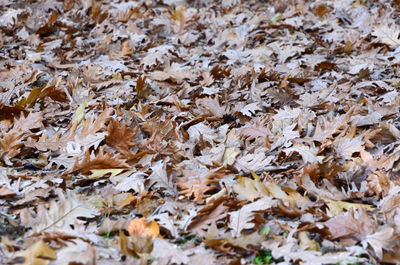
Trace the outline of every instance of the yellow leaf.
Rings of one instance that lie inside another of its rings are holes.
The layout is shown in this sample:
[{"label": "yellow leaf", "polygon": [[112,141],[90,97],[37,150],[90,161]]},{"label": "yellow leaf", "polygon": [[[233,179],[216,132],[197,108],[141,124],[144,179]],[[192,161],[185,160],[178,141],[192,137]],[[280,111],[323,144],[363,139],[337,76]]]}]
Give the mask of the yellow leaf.
[{"label": "yellow leaf", "polygon": [[113,177],[117,175],[123,171],[125,170],[123,169],[118,168],[116,169],[90,169],[91,175],[88,176],[88,178],[98,178],[103,176],[107,174],[111,174],[110,178],[111,177]]},{"label": "yellow leaf", "polygon": [[[277,185],[274,183],[272,182],[267,185],[261,184],[265,186],[269,194],[271,194],[274,198],[278,198],[284,200],[289,200],[289,196]],[[253,171],[250,171],[255,180],[260,181],[260,177]]]},{"label": "yellow leaf", "polygon": [[344,48],[344,52],[349,53],[351,53],[352,49],[352,43],[349,41],[348,40],[345,44]]},{"label": "yellow leaf", "polygon": [[129,193],[130,194],[121,194],[126,196],[123,197],[125,198],[119,198],[123,196],[115,196],[113,199],[115,207],[116,206],[120,207],[124,207],[130,204],[137,199],[136,198],[136,197]]},{"label": "yellow leaf", "polygon": [[300,247],[303,249],[313,251],[320,251],[320,247],[318,243],[314,240],[312,240],[308,237],[307,232],[303,231],[298,233],[298,238],[300,242]]},{"label": "yellow leaf", "polygon": [[226,149],[224,154],[223,157],[223,165],[227,165],[230,166],[234,164],[237,156],[240,154],[239,148],[235,147],[231,147]]},{"label": "yellow leaf", "polygon": [[179,28],[178,32],[180,33],[184,30],[186,19],[185,15],[186,9],[185,7],[179,6],[173,11],[172,18],[175,23],[178,24]]},{"label": "yellow leaf", "polygon": [[268,197],[269,193],[267,189],[263,183],[261,183],[260,179],[255,173],[251,171],[252,175],[254,173],[253,177],[255,178],[254,180],[250,178],[240,176],[237,181],[239,183],[233,186],[233,190],[236,194],[237,192],[237,197],[241,200],[248,200],[252,201],[257,198],[264,197]]},{"label": "yellow leaf", "polygon": [[74,116],[71,122],[72,123],[76,122],[79,123],[83,120],[84,120],[85,116],[85,111],[84,113],[87,104],[86,101],[86,99],[85,98],[81,106],[78,107]]},{"label": "yellow leaf", "polygon": [[279,186],[272,182],[266,186],[269,192],[274,198],[278,198],[284,200],[290,200],[290,198]]},{"label": "yellow leaf", "polygon": [[369,210],[373,209],[373,206],[366,204],[352,203],[341,201],[334,201],[323,197],[319,197],[323,200],[324,200],[327,205],[329,209],[329,213],[331,213],[333,217],[334,216],[339,214],[344,210],[348,210],[352,208],[356,209],[359,207],[361,207],[367,210]]},{"label": "yellow leaf", "polygon": [[55,252],[51,247],[47,246],[42,240],[37,242],[30,247],[26,250],[18,253],[16,253],[16,257],[23,257],[24,259],[23,263],[18,263],[21,265],[45,265],[49,263],[51,259],[55,260],[57,257]]},{"label": "yellow leaf", "polygon": [[16,104],[23,107],[32,107],[35,103],[40,97],[43,93],[44,89],[45,91],[46,85],[39,87],[34,87],[31,91],[27,98],[24,97]]},{"label": "yellow leaf", "polygon": [[59,87],[61,83],[61,79],[63,78],[59,77],[58,77],[55,87],[56,88],[58,88]]},{"label": "yellow leaf", "polygon": [[131,248],[131,242],[130,244],[129,239],[120,229],[119,234],[119,238],[120,248],[122,253],[128,256],[132,256],[136,258],[138,258],[138,256],[136,252]]}]

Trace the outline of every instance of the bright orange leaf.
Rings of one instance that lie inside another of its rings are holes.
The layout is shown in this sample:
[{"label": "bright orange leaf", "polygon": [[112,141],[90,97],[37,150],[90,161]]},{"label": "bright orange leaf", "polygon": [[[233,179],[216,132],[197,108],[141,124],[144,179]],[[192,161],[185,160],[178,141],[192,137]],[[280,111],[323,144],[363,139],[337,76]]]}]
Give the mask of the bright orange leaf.
[{"label": "bright orange leaf", "polygon": [[143,218],[137,218],[132,220],[129,224],[127,230],[131,236],[135,235],[146,236],[150,236],[154,239],[157,237],[159,237],[160,231],[159,227],[156,221],[146,222],[146,218],[142,217]]}]

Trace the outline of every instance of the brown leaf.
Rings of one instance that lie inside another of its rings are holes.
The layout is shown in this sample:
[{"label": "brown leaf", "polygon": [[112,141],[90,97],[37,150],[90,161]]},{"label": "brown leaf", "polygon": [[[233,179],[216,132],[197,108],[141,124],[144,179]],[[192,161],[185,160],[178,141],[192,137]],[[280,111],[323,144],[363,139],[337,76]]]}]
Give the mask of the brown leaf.
[{"label": "brown leaf", "polygon": [[128,150],[132,147],[135,146],[134,139],[138,130],[138,126],[133,130],[124,124],[120,123],[118,120],[112,119],[107,128],[108,134],[105,138],[106,140],[106,144],[114,148],[118,151],[122,153],[125,157],[129,157],[132,155],[132,151]]},{"label": "brown leaf", "polygon": [[15,192],[6,188],[7,187],[0,186],[0,198],[2,197],[11,196],[16,194]]},{"label": "brown leaf", "polygon": [[204,98],[200,98],[196,100],[196,104],[199,109],[205,114],[216,117],[221,117],[227,113],[227,109],[225,106],[221,106],[217,97],[212,98],[210,97],[206,97]]},{"label": "brown leaf", "polygon": [[16,156],[20,153],[20,147],[23,145],[22,138],[24,134],[21,130],[13,129],[5,133],[3,130],[0,140],[0,161],[2,161],[8,165],[12,165],[12,163],[10,159]]},{"label": "brown leaf", "polygon": [[218,183],[223,174],[210,173],[208,174],[199,174],[199,172],[189,172],[185,171],[183,177],[177,178],[177,187],[180,189],[179,194],[183,195],[189,199],[193,197],[194,201],[199,204],[203,204],[205,200],[209,195],[205,193],[207,193],[216,189],[217,188],[211,184]]},{"label": "brown leaf", "polygon": [[214,200],[209,201],[197,214],[191,221],[187,228],[190,232],[191,231],[195,232],[201,236],[204,236],[209,226],[210,225],[223,218],[227,215],[227,211],[228,207],[223,204],[227,199],[227,197],[221,197]]},{"label": "brown leaf", "polygon": [[377,170],[378,171],[375,171],[367,177],[367,182],[368,182],[367,186],[372,190],[374,191],[375,195],[382,198],[384,197],[388,194],[390,187],[390,181],[387,175],[382,172]]},{"label": "brown leaf", "polygon": [[357,210],[350,209],[346,214],[334,217],[324,224],[329,228],[332,238],[333,239],[339,239],[343,240],[348,239],[357,241],[361,241],[367,238],[367,236],[375,232],[375,226],[371,219],[368,217],[367,213],[364,208],[359,207]]},{"label": "brown leaf", "polygon": [[81,173],[86,175],[90,173],[90,170],[95,169],[130,169],[130,167],[125,161],[125,159],[121,159],[119,155],[113,156],[112,154],[104,152],[106,147],[102,146],[95,157],[91,157],[89,149],[86,151],[81,163],[78,163],[78,157],[71,171],[72,172],[80,171]]},{"label": "brown leaf", "polygon": [[24,132],[28,132],[32,129],[36,129],[42,127],[43,116],[41,112],[31,112],[27,115],[26,119],[23,114],[17,119],[15,117],[14,122],[14,129],[20,130]]}]

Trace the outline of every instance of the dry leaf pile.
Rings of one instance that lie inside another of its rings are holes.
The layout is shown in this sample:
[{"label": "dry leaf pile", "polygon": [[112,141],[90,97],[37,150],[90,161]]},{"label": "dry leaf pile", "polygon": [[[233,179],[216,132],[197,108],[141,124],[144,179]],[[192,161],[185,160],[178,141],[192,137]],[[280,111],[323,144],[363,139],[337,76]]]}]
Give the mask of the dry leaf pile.
[{"label": "dry leaf pile", "polygon": [[400,121],[399,117],[400,59],[400,4],[399,0],[315,1],[173,0],[151,1],[38,0],[24,1],[1,0],[0,9],[0,264],[260,264],[355,264],[400,263]]}]

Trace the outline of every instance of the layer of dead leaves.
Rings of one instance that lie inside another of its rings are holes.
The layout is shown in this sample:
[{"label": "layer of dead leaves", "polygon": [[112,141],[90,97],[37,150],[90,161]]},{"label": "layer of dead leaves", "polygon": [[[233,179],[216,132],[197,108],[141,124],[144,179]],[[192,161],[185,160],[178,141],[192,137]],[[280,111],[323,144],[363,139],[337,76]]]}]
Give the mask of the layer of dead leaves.
[{"label": "layer of dead leaves", "polygon": [[181,0],[141,1],[47,0],[15,1],[1,0],[0,9],[0,264],[7,264],[248,264],[268,253],[270,263],[301,264],[400,263],[400,181],[400,121],[399,117],[400,59],[400,2],[396,0],[329,1]]}]

